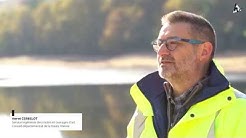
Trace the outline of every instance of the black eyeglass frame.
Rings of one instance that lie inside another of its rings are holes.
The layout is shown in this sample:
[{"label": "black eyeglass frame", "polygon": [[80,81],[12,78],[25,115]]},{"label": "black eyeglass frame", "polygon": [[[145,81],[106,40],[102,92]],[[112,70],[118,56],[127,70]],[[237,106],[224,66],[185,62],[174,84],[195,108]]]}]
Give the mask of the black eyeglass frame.
[{"label": "black eyeglass frame", "polygon": [[188,39],[177,37],[169,37],[169,38],[162,40],[164,39],[156,39],[151,42],[151,46],[152,45],[154,50],[157,52],[158,52],[160,48],[164,43],[166,47],[169,51],[171,51],[175,50],[177,46],[176,46],[173,48],[170,47],[167,42],[171,40],[177,41],[181,41],[189,43],[194,45],[198,44],[202,44],[206,42],[203,41],[194,39]]}]

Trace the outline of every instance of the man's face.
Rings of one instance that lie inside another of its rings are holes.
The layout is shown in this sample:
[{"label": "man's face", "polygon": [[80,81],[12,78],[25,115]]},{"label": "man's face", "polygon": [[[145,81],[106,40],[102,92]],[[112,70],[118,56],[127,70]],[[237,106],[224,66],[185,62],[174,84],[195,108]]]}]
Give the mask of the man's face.
[{"label": "man's face", "polygon": [[[191,79],[197,69],[198,64],[199,64],[196,52],[197,51],[196,46],[193,45],[186,42],[181,41],[177,43],[177,46],[175,50],[171,51],[167,49],[165,45],[162,45],[158,52],[157,53],[158,67],[159,75],[163,78],[169,81],[175,79],[182,79],[180,78],[187,79]],[[162,27],[159,33],[158,39],[162,39],[164,40],[170,37],[177,37],[189,39],[195,39],[191,37],[190,25],[186,23],[179,23],[171,24],[167,23],[162,26]]]}]

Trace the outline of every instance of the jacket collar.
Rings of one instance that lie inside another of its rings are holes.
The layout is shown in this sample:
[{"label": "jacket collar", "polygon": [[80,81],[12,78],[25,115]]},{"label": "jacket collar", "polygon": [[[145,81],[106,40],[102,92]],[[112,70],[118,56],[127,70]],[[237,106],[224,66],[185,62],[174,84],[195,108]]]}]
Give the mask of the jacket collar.
[{"label": "jacket collar", "polygon": [[202,101],[211,97],[215,95],[224,90],[229,88],[229,82],[226,78],[217,67],[213,61],[210,64],[210,66],[208,74],[208,79],[207,83],[198,95],[198,97],[194,100],[194,104],[198,102]]},{"label": "jacket collar", "polygon": [[[229,88],[229,83],[227,79],[225,77],[217,68],[214,62],[212,61],[211,61],[209,70],[208,75],[208,79],[207,84],[202,90],[200,95],[196,101],[197,102],[201,101],[210,97],[225,89]],[[137,85],[141,91],[150,102],[152,102],[160,95],[164,92],[163,84],[166,80],[161,78],[158,73],[158,71],[156,71],[150,74],[149,74],[136,83],[138,84]]]},{"label": "jacket collar", "polygon": [[[154,126],[158,137],[167,137],[167,116],[166,112],[167,108],[167,100],[163,85],[164,81],[167,81],[159,77],[158,71],[156,71],[146,76],[136,83],[139,89],[150,103],[151,104],[154,116],[153,119]],[[208,74],[208,80],[207,85],[204,86],[202,90],[198,93],[197,97],[193,100],[191,104],[195,104],[199,102],[207,99],[219,93],[224,90],[229,88],[229,83],[227,79],[225,77],[218,69],[213,61],[211,61]],[[136,103],[137,105],[142,103]]]}]

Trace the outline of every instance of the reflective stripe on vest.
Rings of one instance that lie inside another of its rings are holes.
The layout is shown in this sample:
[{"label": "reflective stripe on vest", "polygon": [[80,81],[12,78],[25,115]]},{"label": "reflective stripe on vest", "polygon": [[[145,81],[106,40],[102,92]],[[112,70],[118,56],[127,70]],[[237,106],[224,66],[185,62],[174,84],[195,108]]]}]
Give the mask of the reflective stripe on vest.
[{"label": "reflective stripe on vest", "polygon": [[138,110],[136,110],[135,114],[136,116],[134,122],[134,126],[133,130],[134,128],[133,138],[140,138],[141,135],[144,129],[145,128],[144,123],[146,119],[145,115],[144,117],[143,114]]},{"label": "reflective stripe on vest", "polygon": [[152,116],[144,116],[141,112],[140,110],[136,109],[134,114],[127,128],[128,130],[127,138],[157,138],[157,137],[153,124]]},{"label": "reflective stripe on vest", "polygon": [[[172,132],[169,136],[173,138],[180,138],[183,136],[187,138],[205,137],[206,138],[215,138],[216,136],[219,138],[232,137],[237,138],[246,137],[245,129],[244,125],[246,124],[246,120],[241,118],[246,118],[246,112],[242,110],[246,107],[246,103],[244,99],[245,95],[241,93],[231,87],[225,90],[214,96],[193,106],[193,108],[189,110],[186,116],[184,116],[183,121],[181,118],[181,125],[174,127]],[[129,124],[127,128],[127,138],[156,138],[157,136],[154,129],[153,120],[153,113],[151,105],[147,99],[139,89],[137,85],[134,85],[131,90],[131,95],[136,103],[137,105],[137,109]],[[185,122],[192,120],[189,115],[194,112],[201,115],[205,115],[210,118],[201,118],[198,122],[194,121],[187,123]],[[209,114],[206,109],[210,108],[208,107],[213,107],[209,110],[215,114]],[[201,123],[206,120],[210,122],[202,125]],[[201,126],[196,128],[196,124]],[[228,118],[233,118],[229,120]],[[226,122],[224,123],[225,118]],[[219,116],[217,115],[222,114]]]},{"label": "reflective stripe on vest", "polygon": [[211,125],[210,129],[208,133],[208,137],[206,138],[215,138],[215,122],[216,118],[218,115],[220,111],[220,110],[216,112],[214,120],[212,124]]},{"label": "reflective stripe on vest", "polygon": [[150,103],[144,95],[140,90],[136,84],[134,84],[131,88],[131,89],[130,93],[134,100],[137,105],[137,109],[136,109],[132,118],[127,128],[127,138],[157,138],[157,136],[153,125],[153,121],[152,116],[153,118],[153,112],[152,107]]}]

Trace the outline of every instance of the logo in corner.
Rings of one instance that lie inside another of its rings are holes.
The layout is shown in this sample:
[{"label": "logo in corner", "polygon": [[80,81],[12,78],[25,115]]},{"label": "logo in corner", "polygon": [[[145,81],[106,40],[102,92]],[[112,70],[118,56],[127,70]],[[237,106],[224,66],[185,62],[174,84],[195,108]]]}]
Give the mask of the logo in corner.
[{"label": "logo in corner", "polygon": [[237,3],[235,3],[233,11],[233,13],[237,13],[242,11],[242,7],[241,9]]}]

